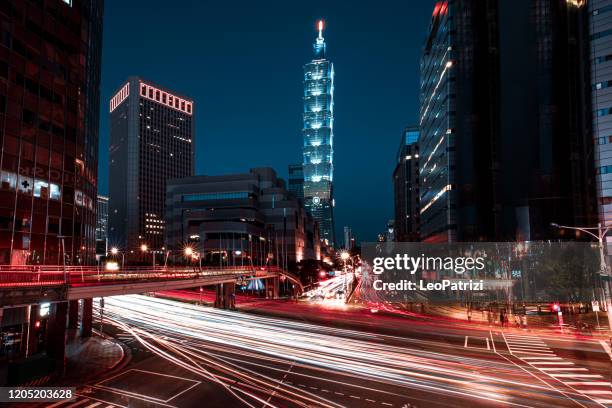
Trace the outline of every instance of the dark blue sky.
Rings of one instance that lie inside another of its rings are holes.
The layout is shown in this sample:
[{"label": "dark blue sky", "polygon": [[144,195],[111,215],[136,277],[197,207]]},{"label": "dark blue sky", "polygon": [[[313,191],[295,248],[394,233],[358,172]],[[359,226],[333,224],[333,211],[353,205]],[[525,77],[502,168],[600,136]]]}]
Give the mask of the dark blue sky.
[{"label": "dark blue sky", "polygon": [[302,65],[312,58],[312,43],[316,36],[315,21],[322,17],[326,22],[325,36],[328,46],[328,57],[335,63],[335,172],[334,177],[336,230],[340,233],[344,225],[350,225],[361,241],[373,240],[393,215],[393,205],[391,176],[403,126],[416,122],[418,113],[418,66],[421,47],[429,24],[433,2],[428,0],[399,1],[228,1],[106,0],[105,7],[100,146],[100,193],[108,193],[108,102],[113,91],[130,75],[138,75],[194,98],[196,123],[196,173],[209,175],[247,171],[250,167],[271,166],[283,177],[287,177],[287,164],[301,162]]}]

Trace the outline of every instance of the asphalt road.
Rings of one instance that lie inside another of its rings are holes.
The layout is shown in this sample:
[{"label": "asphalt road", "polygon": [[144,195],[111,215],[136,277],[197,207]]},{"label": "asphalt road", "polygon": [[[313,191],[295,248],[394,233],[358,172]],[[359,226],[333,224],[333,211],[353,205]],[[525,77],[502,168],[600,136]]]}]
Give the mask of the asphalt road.
[{"label": "asphalt road", "polygon": [[104,314],[106,321],[115,325],[104,328],[132,348],[132,361],[121,372],[82,387],[77,401],[58,403],[55,407],[204,407],[341,407],[591,407],[612,406],[612,388],[610,384],[610,357],[597,340],[544,331],[528,332],[522,330],[479,327],[415,315],[396,316],[330,302],[312,304],[256,300],[245,302],[240,311],[228,311],[144,296],[106,298]]}]

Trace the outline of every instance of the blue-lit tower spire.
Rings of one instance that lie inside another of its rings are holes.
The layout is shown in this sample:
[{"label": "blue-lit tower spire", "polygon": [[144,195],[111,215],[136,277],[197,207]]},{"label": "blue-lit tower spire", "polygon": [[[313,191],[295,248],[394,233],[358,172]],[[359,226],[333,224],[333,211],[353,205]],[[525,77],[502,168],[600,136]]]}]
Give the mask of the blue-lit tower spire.
[{"label": "blue-lit tower spire", "polygon": [[334,72],[333,63],[326,59],[326,45],[323,35],[323,22],[321,19],[318,23],[318,36],[314,44],[314,58],[304,66],[304,79],[303,142],[304,201],[307,209],[319,224],[320,234],[321,239],[327,240],[330,245],[335,245],[335,236],[333,212],[334,203],[333,194],[333,112]]}]

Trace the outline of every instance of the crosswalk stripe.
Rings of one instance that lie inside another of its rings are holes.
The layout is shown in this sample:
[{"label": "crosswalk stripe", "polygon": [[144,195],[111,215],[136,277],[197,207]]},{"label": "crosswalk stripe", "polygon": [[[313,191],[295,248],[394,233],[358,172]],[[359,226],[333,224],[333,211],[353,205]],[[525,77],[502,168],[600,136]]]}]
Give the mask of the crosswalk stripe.
[{"label": "crosswalk stripe", "polygon": [[[522,354],[537,355],[544,356],[548,356],[551,354],[547,354],[539,352],[520,351],[519,351],[513,351],[513,353],[518,354]],[[522,356],[521,358],[523,358]]]},{"label": "crosswalk stripe", "polygon": [[562,360],[562,358],[560,357],[542,356],[544,357],[521,357],[522,360]]},{"label": "crosswalk stripe", "polygon": [[572,362],[552,361],[554,362],[548,361],[541,362],[535,361],[530,364],[539,365],[574,365],[574,363]]},{"label": "crosswalk stripe", "polygon": [[71,408],[76,407],[83,404],[88,402],[88,400],[84,399],[86,400],[79,400],[76,402],[65,407],[67,408]]},{"label": "crosswalk stripe", "polygon": [[544,342],[540,340],[535,340],[522,338],[518,338],[506,337],[508,341],[524,343],[529,344],[544,344]]},{"label": "crosswalk stripe", "polygon": [[517,348],[511,347],[510,349],[511,351],[520,353],[523,352],[527,352],[540,353],[544,355],[555,355],[554,352],[550,351],[551,350],[537,349],[531,349]]},{"label": "crosswalk stripe", "polygon": [[526,347],[545,348],[550,348],[546,345],[541,343],[523,343],[513,342],[509,341],[508,344],[513,347]]},{"label": "crosswalk stripe", "polygon": [[511,348],[513,350],[517,349],[518,350],[531,350],[541,352],[549,353],[553,353],[553,351],[548,348],[533,347],[529,347],[517,346],[511,345],[510,349]]}]

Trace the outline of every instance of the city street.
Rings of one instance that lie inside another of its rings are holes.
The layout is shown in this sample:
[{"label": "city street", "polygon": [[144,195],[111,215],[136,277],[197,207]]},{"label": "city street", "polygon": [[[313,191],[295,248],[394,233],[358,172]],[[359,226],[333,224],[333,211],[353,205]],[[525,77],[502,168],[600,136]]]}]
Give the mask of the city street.
[{"label": "city street", "polygon": [[[591,407],[612,405],[609,374],[610,359],[597,340],[531,334],[512,330],[488,330],[438,324],[430,321],[383,315],[349,307],[283,302],[253,302],[248,307],[252,313],[220,310],[162,299],[136,295],[106,299],[103,319],[116,324],[113,334],[133,349],[132,362],[120,372],[84,387],[79,392],[79,405],[74,402],[54,405],[75,407],[108,404],[116,406],[200,406],[204,398],[207,406],[239,406],[406,407],[456,406]],[[274,309],[277,314],[294,313],[292,317],[264,316]]]}]

